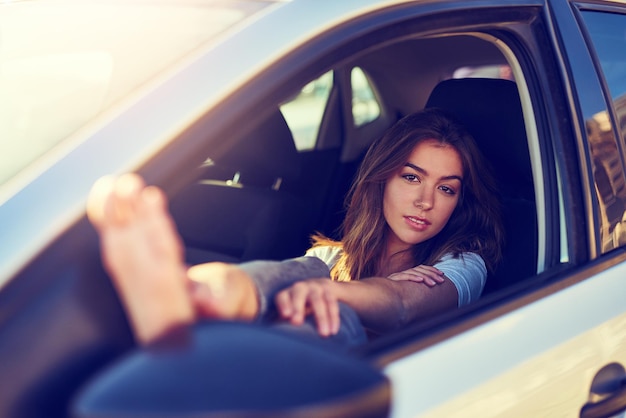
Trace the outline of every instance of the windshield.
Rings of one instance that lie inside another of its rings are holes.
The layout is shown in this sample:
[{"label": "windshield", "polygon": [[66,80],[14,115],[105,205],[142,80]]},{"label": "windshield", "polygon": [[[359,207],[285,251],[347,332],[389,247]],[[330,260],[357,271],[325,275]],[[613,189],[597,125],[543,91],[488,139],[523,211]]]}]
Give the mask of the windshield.
[{"label": "windshield", "polygon": [[0,187],[38,159],[132,92],[145,86],[147,82],[221,33],[271,3],[255,1],[170,0],[89,0],[5,1],[0,4]]}]

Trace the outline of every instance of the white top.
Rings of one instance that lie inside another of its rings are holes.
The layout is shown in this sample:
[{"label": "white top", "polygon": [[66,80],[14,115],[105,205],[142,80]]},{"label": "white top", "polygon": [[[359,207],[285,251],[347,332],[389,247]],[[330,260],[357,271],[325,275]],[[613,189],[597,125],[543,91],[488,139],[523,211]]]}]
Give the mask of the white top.
[{"label": "white top", "polygon": [[[450,254],[445,255],[440,261],[433,266],[443,272],[448,279],[455,285],[458,295],[458,306],[464,306],[479,299],[485,285],[487,276],[487,272],[485,264],[482,258],[477,253],[466,252],[455,258]],[[341,256],[342,248],[335,246],[320,246],[309,249],[306,253],[306,256],[313,256],[319,258],[326,263],[330,270],[334,266]]]}]

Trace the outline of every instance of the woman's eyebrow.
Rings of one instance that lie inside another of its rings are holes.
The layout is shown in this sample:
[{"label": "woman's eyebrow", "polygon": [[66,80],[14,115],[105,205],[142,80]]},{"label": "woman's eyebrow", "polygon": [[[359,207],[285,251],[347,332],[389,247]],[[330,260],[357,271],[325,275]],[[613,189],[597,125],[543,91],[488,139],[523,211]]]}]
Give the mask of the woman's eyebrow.
[{"label": "woman's eyebrow", "polygon": [[[412,163],[408,162],[404,166],[409,167],[420,173],[421,173],[426,176],[430,175],[429,174],[426,170]],[[460,181],[461,182],[463,181],[462,177],[457,175],[451,175],[449,176],[444,176],[439,179],[442,180],[451,180],[455,179]]]}]

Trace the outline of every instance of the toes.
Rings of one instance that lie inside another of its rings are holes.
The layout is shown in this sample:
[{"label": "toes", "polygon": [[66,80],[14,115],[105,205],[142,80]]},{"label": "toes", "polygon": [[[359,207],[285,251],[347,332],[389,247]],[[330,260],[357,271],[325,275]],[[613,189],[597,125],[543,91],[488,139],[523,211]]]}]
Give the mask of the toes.
[{"label": "toes", "polygon": [[141,211],[143,211],[142,192],[145,186],[144,182],[138,175],[130,173],[122,175],[115,181],[113,191],[105,203],[104,214],[104,222],[119,225],[123,225],[137,218]]},{"label": "toes", "polygon": [[166,204],[167,200],[163,192],[159,188],[152,186],[147,186],[142,190],[141,194],[142,206],[142,210],[146,210],[146,215],[156,214],[159,215],[163,213],[166,208]]},{"label": "toes", "polygon": [[96,181],[92,187],[88,196],[87,203],[87,215],[89,220],[95,227],[99,228],[103,225],[105,216],[105,209],[113,193],[115,183],[116,179],[112,176],[105,176]]},{"label": "toes", "polygon": [[[110,176],[106,176],[101,178],[95,183],[90,192],[87,201],[87,214],[88,218],[96,228],[125,224],[135,219],[141,210],[142,203],[142,192],[145,186],[141,177],[135,174],[125,174],[117,178]],[[156,204],[162,208],[165,205],[161,202]],[[156,200],[153,196],[152,201]],[[155,194],[154,191],[150,194]]]},{"label": "toes", "polygon": [[164,193],[156,187],[152,186],[148,186],[142,190],[141,194],[135,203],[137,221],[141,222],[147,236],[154,248],[158,250],[165,255],[175,255],[182,259],[183,251],[182,241],[178,233],[175,224],[167,209],[167,200]]}]

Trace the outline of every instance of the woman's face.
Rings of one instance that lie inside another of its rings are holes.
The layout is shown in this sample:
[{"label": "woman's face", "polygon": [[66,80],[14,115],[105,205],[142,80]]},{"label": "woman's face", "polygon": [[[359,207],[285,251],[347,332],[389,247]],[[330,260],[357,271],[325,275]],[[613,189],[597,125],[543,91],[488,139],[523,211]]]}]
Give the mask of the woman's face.
[{"label": "woman's face", "polygon": [[458,202],[461,190],[463,168],[460,156],[456,149],[448,145],[443,145],[435,139],[421,141],[412,151],[406,164],[387,181],[384,189],[383,208],[384,217],[390,229],[387,245],[388,254],[405,250],[414,245],[425,241],[439,233],[446,225]]}]

